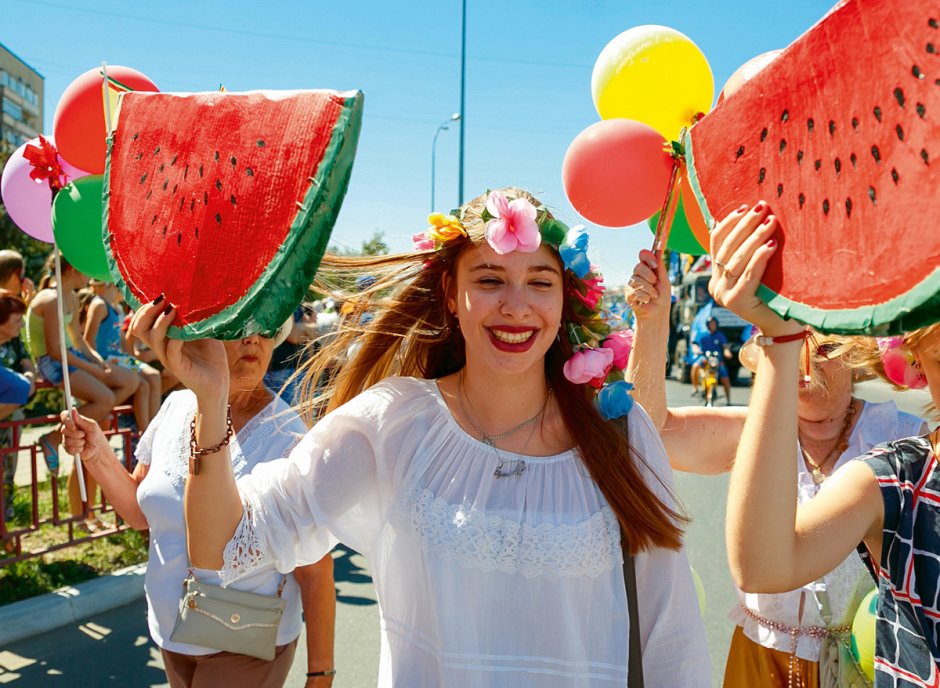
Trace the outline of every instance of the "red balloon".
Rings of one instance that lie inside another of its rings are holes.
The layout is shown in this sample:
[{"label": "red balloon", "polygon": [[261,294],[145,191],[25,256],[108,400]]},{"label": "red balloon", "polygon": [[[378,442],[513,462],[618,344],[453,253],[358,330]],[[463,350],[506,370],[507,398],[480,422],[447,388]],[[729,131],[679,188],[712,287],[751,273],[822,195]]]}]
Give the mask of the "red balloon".
[{"label": "red balloon", "polygon": [[571,143],[564,158],[562,173],[565,192],[573,207],[585,218],[595,224],[611,227],[620,227],[642,222],[661,209],[667,191],[673,165],[672,157],[664,150],[666,142],[661,134],[647,124],[627,119],[608,119],[593,124],[580,133]]},{"label": "red balloon", "polygon": [[[101,174],[105,171],[106,148],[106,125],[104,111],[103,79],[100,66],[81,74],[67,87],[58,104],[54,115],[53,132],[60,154],[70,163],[93,174]],[[132,90],[155,92],[159,90],[149,78],[140,72],[131,68],[110,64],[107,68],[107,76]]]}]

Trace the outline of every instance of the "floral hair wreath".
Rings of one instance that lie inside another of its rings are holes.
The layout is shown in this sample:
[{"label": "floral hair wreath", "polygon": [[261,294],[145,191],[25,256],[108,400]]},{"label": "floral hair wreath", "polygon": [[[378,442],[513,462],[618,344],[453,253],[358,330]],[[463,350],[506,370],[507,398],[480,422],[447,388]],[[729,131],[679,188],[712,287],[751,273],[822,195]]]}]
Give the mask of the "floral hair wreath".
[{"label": "floral hair wreath", "polygon": [[[537,208],[526,198],[510,200],[499,190],[489,192],[482,216],[486,241],[496,253],[503,255],[514,251],[535,252],[543,241],[553,247],[559,254],[566,270],[571,276],[571,287],[566,295],[572,309],[584,321],[580,324],[566,323],[564,328],[575,353],[564,365],[563,371],[566,378],[576,384],[590,384],[596,391],[595,401],[602,416],[610,420],[625,416],[632,407],[631,384],[625,381],[623,371],[627,365],[633,341],[633,332],[629,330],[614,331],[601,314],[600,303],[605,287],[598,267],[590,263],[587,254],[589,236],[582,225],[570,228],[550,215],[543,205]],[[458,238],[469,236],[457,212],[448,215],[433,213],[428,216],[429,229],[413,236],[414,249],[418,251],[439,250]]]}]

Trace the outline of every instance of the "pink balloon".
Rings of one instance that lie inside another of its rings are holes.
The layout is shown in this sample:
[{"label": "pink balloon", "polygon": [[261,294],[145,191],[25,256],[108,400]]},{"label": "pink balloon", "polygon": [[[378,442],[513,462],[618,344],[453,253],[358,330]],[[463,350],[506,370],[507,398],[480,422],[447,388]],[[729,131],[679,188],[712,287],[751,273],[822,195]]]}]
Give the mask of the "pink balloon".
[{"label": "pink balloon", "polygon": [[721,103],[726,98],[738,90],[748,81],[752,79],[781,53],[781,48],[763,53],[749,60],[742,65],[731,75],[722,88],[717,99],[717,103]]},{"label": "pink balloon", "polygon": [[562,173],[564,188],[570,202],[583,217],[595,224],[611,227],[621,227],[642,222],[661,209],[667,191],[673,165],[672,157],[664,150],[666,142],[661,134],[648,125],[628,119],[608,119],[593,124],[580,133],[571,143],[564,158]]},{"label": "pink balloon", "polygon": [[[38,139],[33,139],[20,147],[11,155],[3,169],[0,179],[0,196],[11,219],[23,232],[36,239],[49,243],[54,243],[51,219],[52,191],[47,180],[38,182],[29,177],[33,168],[23,155],[27,144],[38,144]],[[69,181],[89,175],[89,173],[70,164],[59,155],[60,161]],[[54,144],[51,137],[44,137],[49,141]]]}]

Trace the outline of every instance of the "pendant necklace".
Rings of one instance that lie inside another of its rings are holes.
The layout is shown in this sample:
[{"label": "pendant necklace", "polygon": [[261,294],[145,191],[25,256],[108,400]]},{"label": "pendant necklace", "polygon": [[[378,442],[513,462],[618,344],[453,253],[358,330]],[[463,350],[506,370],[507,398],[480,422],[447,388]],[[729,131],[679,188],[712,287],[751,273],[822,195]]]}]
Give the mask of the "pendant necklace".
[{"label": "pendant necklace", "polygon": [[[472,410],[472,402],[466,394],[464,386],[464,372],[462,369],[459,376],[459,390],[458,397],[463,414],[475,432],[480,435],[479,440],[493,449],[498,461],[494,474],[494,478],[519,477],[525,471],[526,465],[524,459],[506,459],[496,446],[496,442],[507,438],[542,418],[546,409],[551,396],[551,388],[549,387],[545,402],[540,410],[532,417],[520,423],[509,430],[499,434],[491,435],[480,428],[474,422],[464,403],[465,397]],[[511,468],[507,468],[507,464],[511,464]]]},{"label": "pendant necklace", "polygon": [[814,462],[804,448],[802,438],[798,437],[800,451],[808,467],[811,471],[811,477],[815,485],[820,485],[827,477],[823,470],[834,456],[837,459],[847,449],[851,426],[856,412],[854,399],[850,399],[850,403],[846,411],[842,427],[834,445],[827,456],[819,463]]}]

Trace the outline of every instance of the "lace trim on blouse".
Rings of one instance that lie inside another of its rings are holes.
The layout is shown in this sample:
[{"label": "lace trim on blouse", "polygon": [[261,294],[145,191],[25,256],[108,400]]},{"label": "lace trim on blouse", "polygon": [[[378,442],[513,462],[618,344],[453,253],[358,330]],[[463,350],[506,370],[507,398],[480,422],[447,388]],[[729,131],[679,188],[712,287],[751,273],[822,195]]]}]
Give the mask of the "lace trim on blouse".
[{"label": "lace trim on blouse", "polygon": [[254,527],[253,511],[250,505],[244,505],[242,517],[231,539],[227,544],[223,552],[223,565],[219,572],[222,588],[248,574],[254,570],[275,562],[265,542],[257,533]]},{"label": "lace trim on blouse", "polygon": [[454,561],[464,568],[524,575],[528,578],[543,577],[551,579],[581,576],[595,577],[607,573],[623,562],[618,520],[610,507],[606,506],[586,520],[576,524],[548,524],[528,525],[496,515],[473,510],[467,511],[465,505],[455,505],[435,496],[430,490],[414,487],[401,505],[425,551],[432,551]]}]

